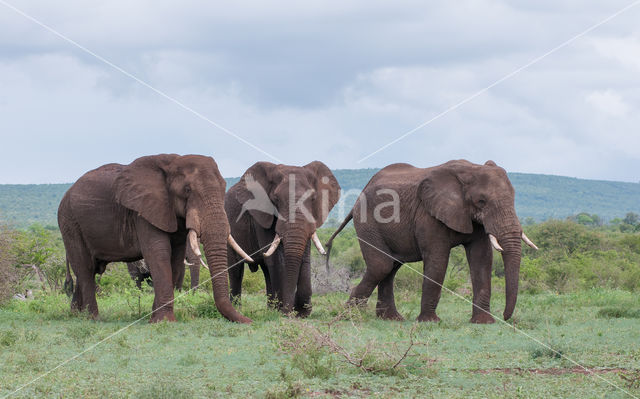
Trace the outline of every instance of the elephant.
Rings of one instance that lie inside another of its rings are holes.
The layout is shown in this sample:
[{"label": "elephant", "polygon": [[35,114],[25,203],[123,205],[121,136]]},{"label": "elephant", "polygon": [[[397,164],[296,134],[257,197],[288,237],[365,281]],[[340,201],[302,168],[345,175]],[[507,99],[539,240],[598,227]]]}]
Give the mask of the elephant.
[{"label": "elephant", "polygon": [[229,299],[228,278],[226,264],[228,244],[248,262],[253,261],[238,245],[231,235],[223,204],[226,184],[213,158],[200,155],[162,154],[138,158],[128,165],[108,164],[88,172],[78,179],[63,196],[58,211],[58,221],[67,256],[67,284],[72,283],[69,264],[77,278],[71,302],[71,310],[82,311],[87,310],[94,319],[98,317],[95,275],[103,273],[109,262],[131,262],[145,258],[153,279],[154,299],[150,322],[175,321],[173,307],[174,287],[182,271],[187,241],[194,247],[200,237],[212,274],[212,282],[215,305],[222,315],[231,321],[248,323],[252,321],[235,309]]},{"label": "elephant", "polygon": [[[244,173],[239,182],[230,188],[225,197],[225,206],[232,234],[241,246],[255,255],[255,263],[248,265],[251,271],[255,273],[260,265],[265,278],[268,303],[288,315],[294,310],[299,317],[307,317],[311,311],[311,298],[310,241],[314,243],[320,253],[325,254],[315,230],[322,225],[340,196],[340,185],[330,169],[323,162],[315,161],[300,167],[258,161]],[[243,260],[229,251],[228,260],[232,301],[240,302],[244,265],[235,266]]]},{"label": "elephant", "polygon": [[351,291],[348,305],[364,304],[374,289],[378,286],[377,316],[384,319],[403,320],[396,308],[393,290],[393,282],[396,272],[403,263],[423,260],[423,276],[421,310],[417,321],[439,321],[436,311],[451,249],[463,244],[469,264],[473,293],[472,323],[492,323],[496,320],[490,315],[491,275],[493,255],[492,247],[501,252],[505,264],[506,304],[503,316],[506,321],[511,317],[516,304],[521,253],[521,240],[537,249],[524,233],[515,211],[515,192],[504,169],[489,160],[483,166],[464,160],[453,160],[438,166],[427,168],[418,168],[405,163],[392,164],[382,169],[371,178],[348,215],[326,244],[328,253],[336,236],[352,218],[366,266],[365,273],[360,283]]},{"label": "elephant", "polygon": [[[190,246],[186,246],[186,255],[182,269],[179,274],[177,279],[174,283],[174,289],[182,290],[184,279],[185,266],[188,266],[190,270],[190,286],[191,290],[195,290],[199,285],[199,276],[201,263],[201,259],[199,255],[195,255]],[[129,274],[140,290],[142,286],[142,282],[146,281],[151,286],[153,286],[150,270],[144,259],[133,262],[127,262],[127,267]],[[204,265],[207,269],[208,269],[208,266]]]}]

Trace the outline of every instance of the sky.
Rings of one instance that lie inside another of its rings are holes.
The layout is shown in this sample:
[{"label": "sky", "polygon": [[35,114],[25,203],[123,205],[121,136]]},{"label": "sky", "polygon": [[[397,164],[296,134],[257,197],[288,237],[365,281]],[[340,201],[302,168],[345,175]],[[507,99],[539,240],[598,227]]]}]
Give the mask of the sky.
[{"label": "sky", "polygon": [[[483,164],[489,158],[510,172],[550,174],[592,179],[640,182],[640,9],[640,3],[544,57],[539,58],[629,5],[634,1],[566,0],[504,1],[500,0],[420,1],[212,1],[103,1],[90,4],[83,1],[30,1],[0,0],[0,184],[71,183],[85,172],[108,162],[128,163],[140,156],[161,153],[212,155],[224,176],[239,176],[254,163],[262,160],[299,166],[318,159],[333,169],[381,167],[400,161],[427,168],[457,158]],[[447,110],[445,114],[373,155],[375,151]],[[83,47],[85,51],[46,29],[43,25]]]}]

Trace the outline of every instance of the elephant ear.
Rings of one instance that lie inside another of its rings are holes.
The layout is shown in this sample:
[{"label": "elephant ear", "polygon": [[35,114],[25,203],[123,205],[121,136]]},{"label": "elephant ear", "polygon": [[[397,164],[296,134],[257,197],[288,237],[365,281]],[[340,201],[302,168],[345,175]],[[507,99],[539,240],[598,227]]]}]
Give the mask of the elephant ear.
[{"label": "elephant ear", "polygon": [[431,169],[418,187],[418,193],[429,214],[442,222],[448,227],[458,232],[467,234],[472,233],[473,229],[471,216],[464,202],[463,184],[465,180],[472,178],[470,174],[465,172],[460,173],[452,168],[442,166]]},{"label": "elephant ear", "polygon": [[242,206],[243,212],[247,210],[257,223],[262,227],[266,229],[271,227],[274,220],[274,216],[278,214],[276,207],[271,201],[269,197],[273,184],[271,177],[271,173],[276,165],[269,162],[257,162],[246,171],[239,182],[237,192],[237,200]]},{"label": "elephant ear", "polygon": [[136,212],[155,227],[166,232],[175,232],[178,228],[176,215],[169,197],[165,173],[170,163],[179,156],[175,154],[162,154],[153,156],[146,156],[137,159],[123,169],[114,182],[114,191],[116,201],[123,206]]},{"label": "elephant ear", "polygon": [[313,214],[316,221],[316,226],[319,227],[325,222],[331,209],[335,206],[339,199],[341,188],[336,178],[328,167],[323,163],[319,161],[315,161],[308,164],[303,167],[312,173],[315,178],[315,188],[317,197],[313,205]]}]

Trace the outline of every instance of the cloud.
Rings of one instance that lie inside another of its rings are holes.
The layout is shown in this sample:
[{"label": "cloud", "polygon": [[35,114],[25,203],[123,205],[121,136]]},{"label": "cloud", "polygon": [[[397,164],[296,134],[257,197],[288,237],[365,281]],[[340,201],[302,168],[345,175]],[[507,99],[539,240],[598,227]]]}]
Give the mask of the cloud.
[{"label": "cloud", "polygon": [[598,111],[608,116],[615,117],[621,117],[626,115],[630,109],[630,107],[622,98],[618,93],[610,90],[604,91],[595,91],[589,94],[586,98],[586,102],[594,107]]},{"label": "cloud", "polygon": [[[67,1],[64,6],[38,0],[19,4],[25,11],[285,162],[300,165],[318,159],[335,168],[380,167],[396,161],[428,166],[459,157],[482,163],[490,158],[512,171],[637,181],[640,168],[640,143],[634,127],[639,126],[640,88],[637,78],[638,10],[632,10],[362,163],[356,161],[627,5],[622,1],[589,4],[573,1],[542,1],[376,2],[362,1],[326,3],[285,1],[277,3],[250,1],[227,3],[110,2],[88,8],[82,1]],[[69,182],[86,171],[109,161],[126,163],[139,156],[159,152],[198,153],[213,155],[225,176],[237,176],[257,160],[272,160],[13,12],[0,12],[0,174],[0,183]]]},{"label": "cloud", "polygon": [[605,38],[597,38],[592,40],[592,44],[599,54],[617,61],[624,66],[640,72],[640,40],[636,37],[607,37]]}]

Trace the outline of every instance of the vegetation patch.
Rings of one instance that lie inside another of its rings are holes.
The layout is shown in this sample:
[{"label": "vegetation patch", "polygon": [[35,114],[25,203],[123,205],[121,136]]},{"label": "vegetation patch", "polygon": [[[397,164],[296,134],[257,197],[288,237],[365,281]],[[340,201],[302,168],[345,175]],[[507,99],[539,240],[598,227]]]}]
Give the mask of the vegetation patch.
[{"label": "vegetation patch", "polygon": [[611,319],[614,318],[633,318],[637,319],[640,318],[640,308],[616,307],[606,307],[600,309],[597,314],[598,317]]}]

